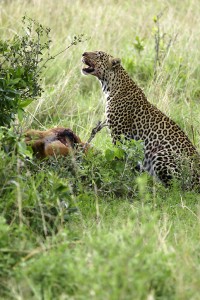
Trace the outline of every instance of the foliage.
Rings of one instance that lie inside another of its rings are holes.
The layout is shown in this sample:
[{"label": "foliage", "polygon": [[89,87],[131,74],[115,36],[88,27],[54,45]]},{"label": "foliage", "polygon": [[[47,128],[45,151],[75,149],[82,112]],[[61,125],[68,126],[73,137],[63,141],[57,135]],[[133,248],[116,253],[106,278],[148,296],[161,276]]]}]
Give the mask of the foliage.
[{"label": "foliage", "polygon": [[43,63],[45,51],[49,51],[51,41],[49,35],[50,29],[44,27],[37,22],[27,17],[23,17],[24,31],[23,35],[16,34],[12,40],[0,40],[0,100],[0,126],[10,126],[11,121],[15,119],[15,114],[18,113],[19,118],[21,121],[23,109],[39,96],[40,96],[42,91],[41,82],[41,73],[43,66],[41,66],[42,61]]},{"label": "foliage", "polygon": [[160,20],[163,15],[163,12],[162,12],[156,16],[154,16],[153,20],[155,25],[153,29],[153,31],[155,42],[155,50],[154,69],[154,78],[156,78],[157,74],[157,70],[158,66],[160,67],[163,63],[166,57],[169,53],[170,49],[174,43],[175,43],[177,38],[177,34],[172,36],[171,36],[165,32],[163,32],[161,31]]},{"label": "foliage", "polygon": [[138,51],[139,55],[144,49],[144,41],[142,39],[141,40],[139,36],[136,36],[134,43],[134,48]]},{"label": "foliage", "polygon": [[9,128],[1,126],[0,129],[0,142],[1,140],[0,147],[0,151],[4,151],[6,153],[1,152],[3,156],[11,154],[18,154],[18,155],[23,157],[27,157],[31,158],[32,156],[32,150],[29,146],[28,148],[23,138],[23,134],[21,133],[20,133],[19,129],[12,127]]},{"label": "foliage", "polygon": [[[0,151],[0,156],[3,162],[0,171],[0,182],[3,187],[0,194],[1,198],[5,198],[9,195],[17,195],[24,200],[21,209],[21,213],[23,217],[18,216],[15,221],[29,223],[37,233],[48,235],[53,230],[57,231],[57,223],[56,219],[61,212],[66,209],[66,214],[63,215],[64,220],[68,218],[67,214],[74,210],[73,206],[75,197],[81,202],[92,194],[111,197],[119,197],[123,196],[124,198],[132,196],[136,193],[134,186],[134,179],[137,173],[136,170],[137,161],[141,158],[141,146],[139,142],[125,142],[122,147],[112,147],[112,149],[106,149],[105,153],[95,153],[92,148],[85,156],[81,151],[77,157],[57,158],[57,162],[52,158],[42,161],[38,164],[37,160],[28,160],[27,150],[16,151],[11,160],[4,151]],[[0,205],[6,219],[10,223],[14,217],[16,206],[15,196],[13,200],[6,203],[2,202]],[[41,223],[41,204],[46,222],[45,229]],[[17,189],[24,183],[30,189],[22,191]],[[16,149],[23,149],[16,140]],[[49,198],[51,198],[51,205],[49,205]],[[41,199],[48,199],[43,201],[40,205]],[[39,185],[35,183],[36,177]],[[9,206],[9,210],[5,209]],[[59,202],[58,208],[56,208]]]},{"label": "foliage", "polygon": [[50,35],[50,28],[44,26],[32,19],[24,16],[22,20],[24,27],[23,26],[24,33],[21,35],[17,34],[10,40],[0,40],[0,126],[10,126],[11,122],[15,119],[15,115],[18,114],[19,121],[22,121],[24,109],[26,107],[34,100],[41,96],[43,91],[41,83],[42,79],[41,75],[48,61],[53,59],[71,47],[83,41],[83,34],[74,37],[70,45],[55,55],[54,56],[50,55],[50,46],[51,42]]},{"label": "foliage", "polygon": [[[175,292],[174,286],[175,282],[171,266],[173,259],[173,253],[165,253],[157,243],[156,234],[153,228],[154,215],[149,221],[149,225],[142,225],[141,227],[136,219],[136,211],[132,210],[128,213],[129,219],[126,224],[122,221],[121,227],[117,228],[114,220],[113,229],[103,228],[100,227],[98,231],[94,231],[91,238],[86,235],[81,240],[81,247],[76,247],[81,238],[74,240],[70,239],[68,229],[64,230],[65,238],[69,237],[67,242],[61,236],[56,238],[61,242],[54,246],[56,248],[49,251],[49,256],[41,252],[38,260],[27,261],[23,266],[23,278],[31,278],[31,283],[35,285],[36,289],[35,293],[40,290],[44,298],[57,297],[57,295],[66,295],[80,299],[86,299],[89,294],[91,299],[142,299],[147,298],[150,293],[159,299],[173,299]],[[101,283],[101,287],[95,279],[97,276]],[[141,212],[141,218],[144,217],[144,212]],[[140,288],[145,285],[145,289]],[[125,275],[126,280],[122,279]],[[49,260],[52,262],[49,266]]]}]

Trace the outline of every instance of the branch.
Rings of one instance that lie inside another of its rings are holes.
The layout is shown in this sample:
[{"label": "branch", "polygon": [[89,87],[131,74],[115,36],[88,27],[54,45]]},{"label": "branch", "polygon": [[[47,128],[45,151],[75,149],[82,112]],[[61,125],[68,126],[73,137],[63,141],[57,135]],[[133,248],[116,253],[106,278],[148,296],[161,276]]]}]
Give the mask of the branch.
[{"label": "branch", "polygon": [[74,39],[69,46],[68,46],[53,56],[51,56],[48,58],[47,59],[38,70],[35,75],[36,75],[40,72],[42,68],[44,68],[48,61],[49,61],[56,58],[58,56],[63,53],[67,50],[73,46],[77,45],[77,43],[79,43],[83,41],[85,41],[88,39],[82,40],[83,35],[79,36],[81,37],[76,37],[75,35]]},{"label": "branch", "polygon": [[102,128],[106,127],[107,125],[108,127],[107,122],[105,119],[102,123],[102,121],[98,121],[97,125],[93,128],[90,136],[87,142],[85,143],[84,148],[85,149],[95,136],[97,133],[98,132],[102,130]]}]

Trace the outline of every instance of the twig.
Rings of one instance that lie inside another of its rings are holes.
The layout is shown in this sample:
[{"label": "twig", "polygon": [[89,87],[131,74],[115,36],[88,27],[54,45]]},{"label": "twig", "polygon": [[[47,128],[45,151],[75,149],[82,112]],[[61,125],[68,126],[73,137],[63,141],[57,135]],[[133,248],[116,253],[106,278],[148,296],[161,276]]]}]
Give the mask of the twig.
[{"label": "twig", "polygon": [[84,148],[85,149],[89,143],[90,143],[97,133],[98,132],[103,128],[107,126],[107,122],[105,119],[102,123],[102,121],[98,121],[97,125],[93,128],[90,136],[87,142],[85,143]]},{"label": "twig", "polygon": [[31,112],[27,110],[27,113],[31,115],[31,116],[42,128],[46,130],[47,128],[34,116]]},{"label": "twig", "polygon": [[195,142],[195,135],[194,126],[191,124],[192,140],[192,141],[195,147],[196,147]]},{"label": "twig", "polygon": [[[171,47],[175,42],[177,38],[178,34],[170,36],[166,33],[164,33],[162,34],[161,30],[160,21],[164,13],[165,8],[164,10],[157,15],[154,19],[154,21],[156,28],[154,36],[155,42],[155,49],[154,68],[154,81],[157,77],[157,75],[158,67],[160,67],[163,63],[165,58],[168,54]],[[165,42],[165,36],[169,36],[169,38],[168,43]],[[163,45],[161,48],[161,44],[163,41]]]},{"label": "twig", "polygon": [[180,196],[181,200],[181,206],[183,209],[187,209],[190,213],[198,219],[199,219],[198,215],[193,212],[189,207],[185,205],[183,201],[182,196]]},{"label": "twig", "polygon": [[171,47],[176,41],[178,36],[178,33],[176,33],[175,36],[170,37],[169,41],[166,47],[165,52],[163,56],[163,60],[164,60],[167,54],[168,54]]},{"label": "twig", "polygon": [[159,23],[161,16],[162,18],[163,12],[162,12],[156,16],[156,20],[155,21],[157,28],[156,32],[155,33],[155,52],[154,69],[154,78],[158,77],[157,76],[157,65],[160,65],[160,43],[161,39],[160,32],[160,23]]},{"label": "twig", "polygon": [[[72,41],[71,44],[59,52],[57,53],[53,56],[48,57],[46,60],[38,70],[35,75],[37,75],[41,70],[43,68],[46,66],[47,62],[51,60],[56,58],[58,56],[63,53],[67,50],[73,46],[78,45],[76,44],[83,41],[85,41],[81,39],[82,37],[83,36],[79,37],[77,40],[77,38]],[[84,39],[86,40],[88,39]]]}]

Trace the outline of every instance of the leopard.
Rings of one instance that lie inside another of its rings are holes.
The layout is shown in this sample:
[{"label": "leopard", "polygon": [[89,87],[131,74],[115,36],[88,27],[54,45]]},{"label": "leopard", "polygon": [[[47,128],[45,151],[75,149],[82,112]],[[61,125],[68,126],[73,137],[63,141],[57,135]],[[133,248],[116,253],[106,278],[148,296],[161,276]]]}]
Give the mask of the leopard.
[{"label": "leopard", "polygon": [[121,141],[123,137],[128,140],[139,140],[143,142],[144,152],[144,157],[141,170],[146,171],[163,183],[166,187],[170,186],[173,179],[180,180],[183,176],[183,166],[186,160],[189,171],[189,178],[186,173],[191,190],[196,186],[200,189],[200,156],[196,148],[185,133],[176,122],[166,115],[148,100],[143,90],[135,82],[121,64],[121,59],[113,56],[103,51],[94,51],[92,52],[84,52],[82,55],[82,64],[83,62],[82,73],[85,75],[91,75],[97,78],[100,82],[104,94],[106,98],[106,107],[105,111],[106,117],[106,122],[111,134],[112,141],[115,145],[117,141]]}]

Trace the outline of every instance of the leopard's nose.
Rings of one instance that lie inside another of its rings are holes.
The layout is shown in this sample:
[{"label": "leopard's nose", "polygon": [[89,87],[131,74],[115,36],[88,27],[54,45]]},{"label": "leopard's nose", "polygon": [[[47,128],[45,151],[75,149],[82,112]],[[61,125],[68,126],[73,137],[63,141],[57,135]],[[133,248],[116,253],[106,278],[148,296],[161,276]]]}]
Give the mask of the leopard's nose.
[{"label": "leopard's nose", "polygon": [[81,55],[83,56],[87,56],[87,52],[85,52]]}]

